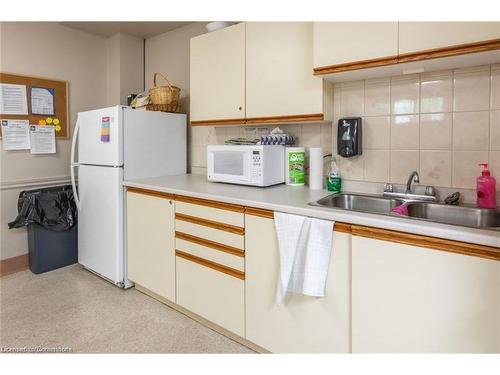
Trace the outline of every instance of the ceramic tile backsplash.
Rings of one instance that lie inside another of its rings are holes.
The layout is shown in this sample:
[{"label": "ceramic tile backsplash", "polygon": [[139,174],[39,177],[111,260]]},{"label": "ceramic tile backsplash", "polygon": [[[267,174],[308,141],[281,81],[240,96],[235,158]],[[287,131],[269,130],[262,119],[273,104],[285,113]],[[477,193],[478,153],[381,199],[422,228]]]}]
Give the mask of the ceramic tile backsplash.
[{"label": "ceramic tile backsplash", "polygon": [[481,67],[476,67],[456,70],[454,73],[454,111],[470,111],[489,110],[490,100],[490,74],[491,70],[490,66],[483,66]]},{"label": "ceramic tile backsplash", "polygon": [[452,151],[421,150],[420,153],[420,183],[425,185],[444,186],[450,186],[452,178]]},{"label": "ceramic tile backsplash", "polygon": [[411,171],[419,170],[419,151],[413,150],[395,150],[390,152],[390,181],[392,182],[401,184],[406,183],[408,176]]},{"label": "ceramic tile backsplash", "polygon": [[402,150],[419,149],[419,115],[401,115],[397,116],[392,116],[391,120],[390,137],[391,149]]},{"label": "ceramic tile backsplash", "polygon": [[365,81],[364,108],[364,114],[367,116],[381,116],[390,114],[390,108],[391,104],[390,97],[391,88],[390,83],[390,79],[379,79],[375,80],[369,80]]},{"label": "ceramic tile backsplash", "polygon": [[420,109],[422,113],[432,113],[451,112],[453,107],[453,75],[451,71],[441,73],[429,73],[421,75],[420,98],[421,107]]},{"label": "ceramic tile backsplash", "polygon": [[490,116],[490,150],[500,150],[500,111],[491,111]]},{"label": "ceramic tile backsplash", "polygon": [[500,110],[500,64],[496,64],[491,66],[491,78],[490,82],[491,86],[491,103],[490,105],[492,110]]},{"label": "ceramic tile backsplash", "polygon": [[[476,177],[480,174],[479,162],[489,162],[494,176],[500,181],[500,64],[491,65],[397,77],[335,84],[333,108],[337,119],[347,115],[363,117],[363,156],[347,159],[341,158],[341,171],[346,179],[360,181],[405,183],[410,171],[417,170],[421,177],[421,183],[441,187],[474,189]],[[333,135],[337,128],[333,123]]]},{"label": "ceramic tile backsplash", "polygon": [[472,151],[477,150],[488,150],[489,146],[489,118],[490,113],[487,111],[482,111],[478,112],[456,112],[453,116],[453,150],[468,150]]},{"label": "ceramic tile backsplash", "polygon": [[418,76],[412,75],[413,76],[393,77],[391,80],[391,114],[410,114],[419,113],[420,93],[420,81]]},{"label": "ceramic tile backsplash", "polygon": [[383,116],[371,117],[364,117],[363,128],[363,147],[369,149],[388,149],[390,146],[390,123],[391,118],[388,116]]},{"label": "ceramic tile backsplash", "polygon": [[420,114],[420,148],[426,150],[452,150],[452,113],[429,113],[429,114]]}]

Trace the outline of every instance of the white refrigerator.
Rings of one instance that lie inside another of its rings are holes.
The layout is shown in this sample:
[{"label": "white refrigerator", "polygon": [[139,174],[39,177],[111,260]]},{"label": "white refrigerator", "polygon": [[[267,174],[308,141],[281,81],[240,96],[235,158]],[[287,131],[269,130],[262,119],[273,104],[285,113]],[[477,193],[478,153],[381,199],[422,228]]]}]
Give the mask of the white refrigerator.
[{"label": "white refrigerator", "polygon": [[[111,107],[78,113],[77,121],[73,135],[71,153],[71,176],[75,200],[78,210],[78,260],[84,267],[120,287],[129,288],[133,284],[127,279],[126,260],[125,198],[123,180],[179,174],[186,174],[186,115],[151,111],[136,110],[123,106]],[[78,185],[75,180],[75,169],[78,169]],[[76,145],[78,148],[78,157],[75,161]]]}]

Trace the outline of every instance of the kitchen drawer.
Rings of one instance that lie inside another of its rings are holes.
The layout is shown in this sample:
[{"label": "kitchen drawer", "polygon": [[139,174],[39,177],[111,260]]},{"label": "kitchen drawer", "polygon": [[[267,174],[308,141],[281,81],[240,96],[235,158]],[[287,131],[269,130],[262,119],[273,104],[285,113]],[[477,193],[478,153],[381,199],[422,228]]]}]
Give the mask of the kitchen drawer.
[{"label": "kitchen drawer", "polygon": [[195,237],[194,239],[181,233],[176,233],[176,249],[183,252],[232,268],[244,272],[245,268],[244,252],[242,250],[231,248],[227,248],[214,243],[210,243],[199,239]]},{"label": "kitchen drawer", "polygon": [[206,265],[199,264],[195,261],[186,259],[178,255],[176,258],[176,269],[177,281],[176,285],[177,299],[177,304],[206,319],[244,338],[245,334],[244,308],[245,310],[244,291],[244,280],[212,268]]},{"label": "kitchen drawer", "polygon": [[218,243],[243,250],[244,248],[244,228],[233,227],[222,225],[217,225],[207,221],[194,218],[180,214],[176,214],[176,231],[180,232]]},{"label": "kitchen drawer", "polygon": [[217,202],[201,200],[196,200],[192,198],[182,197],[178,197],[176,204],[176,213],[178,213],[190,216],[204,219],[226,224],[242,227],[244,227],[244,208],[239,206],[226,204],[221,204]]}]

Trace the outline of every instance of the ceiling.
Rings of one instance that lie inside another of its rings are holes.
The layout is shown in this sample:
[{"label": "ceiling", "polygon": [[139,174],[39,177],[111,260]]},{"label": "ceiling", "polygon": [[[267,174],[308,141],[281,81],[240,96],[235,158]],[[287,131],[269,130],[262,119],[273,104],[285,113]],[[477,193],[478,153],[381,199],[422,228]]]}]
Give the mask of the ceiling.
[{"label": "ceiling", "polygon": [[145,39],[157,35],[191,24],[193,22],[61,22],[62,25],[104,37],[108,37],[120,32]]}]

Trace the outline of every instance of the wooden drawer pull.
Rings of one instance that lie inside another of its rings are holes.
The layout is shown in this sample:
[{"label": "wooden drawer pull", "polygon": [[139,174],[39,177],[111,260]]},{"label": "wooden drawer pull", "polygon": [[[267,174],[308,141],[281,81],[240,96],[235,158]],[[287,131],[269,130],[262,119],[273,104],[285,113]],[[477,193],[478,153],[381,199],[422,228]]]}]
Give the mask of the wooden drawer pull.
[{"label": "wooden drawer pull", "polygon": [[245,253],[243,250],[227,245],[195,236],[181,232],[175,231],[176,238],[191,242],[223,252],[241,257],[245,257]]},{"label": "wooden drawer pull", "polygon": [[176,219],[191,223],[209,227],[216,229],[221,230],[240,235],[246,234],[244,228],[228,224],[223,224],[215,221],[204,219],[183,214],[179,213],[176,213],[175,216]]},{"label": "wooden drawer pull", "polygon": [[201,265],[232,276],[245,281],[245,273],[241,271],[210,261],[190,254],[184,252],[176,249],[175,255],[179,257],[187,260]]},{"label": "wooden drawer pull", "polygon": [[228,203],[210,200],[198,198],[177,195],[176,200],[187,203],[205,206],[220,209],[236,212],[243,213],[244,211],[244,207],[240,205],[236,205]]}]

